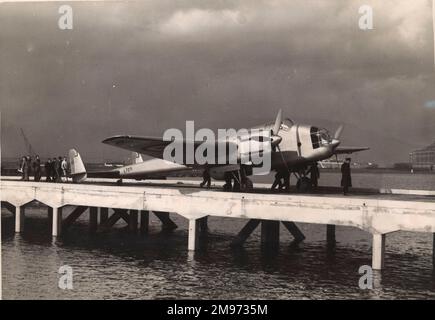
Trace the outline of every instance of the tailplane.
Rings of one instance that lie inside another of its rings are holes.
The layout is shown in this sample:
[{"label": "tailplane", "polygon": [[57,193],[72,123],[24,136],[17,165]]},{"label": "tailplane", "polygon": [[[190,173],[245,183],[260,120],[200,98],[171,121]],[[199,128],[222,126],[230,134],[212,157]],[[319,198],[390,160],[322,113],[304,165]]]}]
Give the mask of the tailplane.
[{"label": "tailplane", "polygon": [[83,181],[87,178],[87,175],[85,167],[80,155],[75,149],[70,149],[68,153],[68,163],[70,170],[70,174],[74,183],[79,183]]}]

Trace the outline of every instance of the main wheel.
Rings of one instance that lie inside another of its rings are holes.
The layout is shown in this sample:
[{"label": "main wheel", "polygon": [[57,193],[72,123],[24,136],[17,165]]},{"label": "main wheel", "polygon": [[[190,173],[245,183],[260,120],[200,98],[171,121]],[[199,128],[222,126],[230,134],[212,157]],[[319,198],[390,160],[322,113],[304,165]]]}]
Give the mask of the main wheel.
[{"label": "main wheel", "polygon": [[303,193],[309,192],[311,189],[312,188],[311,181],[310,179],[306,177],[303,177],[299,179],[296,185],[298,192]]}]

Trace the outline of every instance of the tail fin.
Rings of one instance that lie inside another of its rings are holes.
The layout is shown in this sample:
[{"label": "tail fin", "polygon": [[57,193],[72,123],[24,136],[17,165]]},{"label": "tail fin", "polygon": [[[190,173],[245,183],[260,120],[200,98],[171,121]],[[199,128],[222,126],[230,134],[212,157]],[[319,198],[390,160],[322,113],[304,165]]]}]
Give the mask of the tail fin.
[{"label": "tail fin", "polygon": [[132,152],[131,158],[132,164],[142,163],[143,162],[143,158],[142,157],[139,153],[136,152]]},{"label": "tail fin", "polygon": [[87,175],[86,170],[80,155],[75,149],[70,149],[68,153],[68,163],[70,170],[70,174],[73,180],[73,182],[79,183],[83,181],[87,178]]}]

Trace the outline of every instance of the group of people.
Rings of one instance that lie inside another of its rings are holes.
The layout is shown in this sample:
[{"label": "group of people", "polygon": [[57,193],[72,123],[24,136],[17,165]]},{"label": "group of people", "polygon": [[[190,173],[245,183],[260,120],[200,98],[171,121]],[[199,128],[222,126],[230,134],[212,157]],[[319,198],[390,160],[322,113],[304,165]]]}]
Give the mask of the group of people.
[{"label": "group of people", "polygon": [[[57,158],[48,158],[44,165],[45,173],[46,177],[46,181],[51,182],[62,182],[67,181],[68,164],[66,158],[60,156]],[[21,157],[20,165],[18,170],[22,175],[22,180],[29,181],[32,172],[34,176],[34,181],[39,182],[42,176],[41,161],[39,155],[36,155],[34,160],[32,162],[32,157],[30,155]]]},{"label": "group of people", "polygon": [[[275,175],[275,179],[272,185],[271,189],[274,190],[278,189],[279,190],[289,191],[290,185],[290,173],[288,169],[283,171],[278,171]],[[352,185],[351,172],[350,166],[351,158],[346,158],[341,167],[341,171],[342,175],[341,180],[341,186],[343,189],[343,194],[347,196],[349,189]],[[310,176],[309,180],[311,185],[312,190],[316,190],[318,186],[318,180],[320,177],[320,173],[317,162],[309,168],[308,172]]]}]

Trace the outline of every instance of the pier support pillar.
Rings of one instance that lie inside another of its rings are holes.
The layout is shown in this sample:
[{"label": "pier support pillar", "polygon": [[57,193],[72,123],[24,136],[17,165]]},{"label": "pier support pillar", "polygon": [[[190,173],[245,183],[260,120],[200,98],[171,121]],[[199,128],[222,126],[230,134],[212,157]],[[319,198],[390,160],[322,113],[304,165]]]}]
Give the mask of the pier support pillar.
[{"label": "pier support pillar", "polygon": [[89,230],[91,233],[95,233],[97,231],[98,225],[98,208],[96,207],[89,207]]},{"label": "pier support pillar", "polygon": [[296,242],[300,242],[304,240],[305,238],[304,234],[302,232],[294,222],[288,221],[282,221],[283,224],[286,228],[292,235],[294,237],[294,241]]},{"label": "pier support pillar", "polygon": [[208,216],[206,216],[197,220],[199,220],[199,225],[200,235],[202,235],[203,236],[208,234]]},{"label": "pier support pillar", "polygon": [[147,234],[149,230],[149,212],[144,210],[141,210],[140,213],[140,233],[143,234]]},{"label": "pier support pillar", "polygon": [[197,220],[198,219],[189,219],[188,241],[188,250],[191,251],[195,251],[198,246],[199,242],[199,224]]},{"label": "pier support pillar", "polygon": [[432,262],[434,269],[435,267],[435,233],[433,233],[433,247]]},{"label": "pier support pillar", "polygon": [[55,236],[60,236],[61,232],[62,220],[62,208],[58,208],[54,207],[53,209],[52,226],[52,236],[57,237]]},{"label": "pier support pillar", "polygon": [[100,209],[99,207],[100,220],[100,224],[102,224],[106,222],[108,220],[109,216],[109,212],[108,208],[102,207]]},{"label": "pier support pillar", "polygon": [[132,234],[133,233],[137,232],[138,226],[138,210],[129,210],[129,224],[128,222],[129,230]]},{"label": "pier support pillar", "polygon": [[372,249],[372,268],[375,270],[379,270],[383,269],[384,265],[385,248],[385,244],[386,234],[373,234]]},{"label": "pier support pillar", "polygon": [[169,212],[154,212],[154,213],[157,217],[163,224],[162,229],[165,230],[173,230],[177,228],[178,226],[170,219]]},{"label": "pier support pillar", "polygon": [[279,245],[279,228],[280,224],[279,221],[265,220],[264,219],[261,223],[261,244],[262,246],[273,247],[278,247]]},{"label": "pier support pillar", "polygon": [[233,241],[231,245],[234,246],[241,246],[247,239],[257,227],[260,223],[261,221],[257,219],[252,219],[248,221],[248,222],[242,229],[237,236]]},{"label": "pier support pillar", "polygon": [[327,244],[328,248],[332,248],[335,247],[336,243],[336,238],[335,231],[336,227],[337,226],[328,224],[327,227],[326,232],[326,236]]},{"label": "pier support pillar", "polygon": [[15,209],[15,232],[18,233],[22,232],[23,231],[24,223],[24,218],[25,210],[24,206],[16,206]]}]

